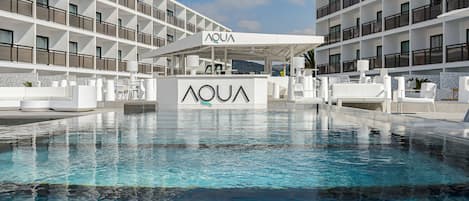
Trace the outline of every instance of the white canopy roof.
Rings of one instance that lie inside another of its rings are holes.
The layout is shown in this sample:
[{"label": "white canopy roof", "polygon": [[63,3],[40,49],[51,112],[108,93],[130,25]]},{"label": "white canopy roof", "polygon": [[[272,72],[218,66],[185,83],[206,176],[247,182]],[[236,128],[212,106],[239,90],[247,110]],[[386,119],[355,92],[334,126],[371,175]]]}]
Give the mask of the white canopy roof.
[{"label": "white canopy roof", "polygon": [[228,59],[251,60],[262,60],[266,58],[282,60],[292,56],[291,50],[294,56],[300,55],[316,47],[324,42],[324,37],[320,36],[295,35],[277,34],[240,33],[238,32],[221,32],[203,31],[175,42],[144,55],[145,58],[158,57],[167,57],[185,55],[198,55],[202,58],[211,58],[212,54],[212,47],[215,51],[214,57],[219,58],[225,58],[225,49]]}]

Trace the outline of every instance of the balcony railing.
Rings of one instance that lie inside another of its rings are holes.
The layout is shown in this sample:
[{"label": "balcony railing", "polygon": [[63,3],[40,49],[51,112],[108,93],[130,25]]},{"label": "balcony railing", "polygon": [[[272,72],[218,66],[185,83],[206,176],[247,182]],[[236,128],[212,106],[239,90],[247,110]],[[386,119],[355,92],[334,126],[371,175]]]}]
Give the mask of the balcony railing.
[{"label": "balcony railing", "polygon": [[72,26],[78,28],[85,29],[83,30],[93,31],[93,18],[77,14],[74,14],[70,13],[69,16],[69,20],[70,26]]},{"label": "balcony railing", "polygon": [[138,32],[138,42],[143,43],[149,45],[153,44],[151,43],[152,41],[151,42],[152,37],[151,34],[144,33],[142,32]]},{"label": "balcony railing", "polygon": [[66,58],[67,53],[64,51],[51,50],[43,49],[37,49],[36,52],[36,63],[38,64],[55,65],[62,66],[66,66]]},{"label": "balcony railing", "polygon": [[135,0],[119,0],[119,4],[127,7],[131,9],[135,9]]},{"label": "balcony railing", "polygon": [[467,43],[462,43],[460,44],[448,45],[446,49],[447,53],[447,62],[454,62],[465,61],[469,60],[469,44]]},{"label": "balcony railing", "polygon": [[343,64],[343,72],[356,72],[357,70],[357,61],[355,60],[347,60],[349,61],[344,61]]},{"label": "balcony railing", "polygon": [[418,65],[435,64],[442,63],[443,61],[443,48],[439,47],[437,48],[432,48],[417,50],[413,51],[413,65]]},{"label": "balcony railing", "polygon": [[137,10],[142,13],[147,15],[151,16],[151,14],[152,6],[146,3],[141,1],[137,1]]},{"label": "balcony railing", "polygon": [[69,53],[69,65],[70,67],[83,68],[90,69],[94,69],[94,56],[90,55],[73,53]]},{"label": "balcony railing", "polygon": [[180,28],[184,29],[186,27],[184,27],[185,25],[184,20],[180,19],[175,16],[173,16],[167,15],[167,22]]},{"label": "balcony railing", "polygon": [[120,39],[121,38],[129,40],[134,41],[135,41],[135,31],[129,28],[123,27],[122,26],[118,28],[119,34],[118,33]]},{"label": "balcony railing", "polygon": [[194,33],[195,31],[196,33],[196,26],[195,25],[191,23],[187,23],[186,26],[187,30]]},{"label": "balcony railing", "polygon": [[157,65],[153,65],[153,73],[165,73],[165,72],[167,68],[166,68],[163,66]]},{"label": "balcony railing", "polygon": [[373,57],[363,58],[363,60],[368,60],[370,61],[370,65],[369,66],[370,70],[375,69],[383,68],[382,67],[382,61],[381,56],[377,56]]},{"label": "balcony railing", "polygon": [[0,9],[3,10],[10,12],[28,16],[32,16],[33,5],[33,1],[29,0],[1,0],[0,3]]},{"label": "balcony railing", "polygon": [[67,23],[66,20],[67,13],[65,10],[57,8],[42,4],[37,2],[36,5],[36,15],[38,19],[55,22],[61,24],[65,25]]},{"label": "balcony railing", "polygon": [[413,23],[417,23],[433,19],[436,19],[438,15],[440,15],[442,12],[442,8],[441,4],[437,5],[428,5],[413,9],[412,14],[412,21]]},{"label": "balcony railing", "polygon": [[359,3],[361,0],[343,0],[343,7],[344,9],[348,7],[352,6]]},{"label": "balcony railing", "polygon": [[319,74],[327,74],[340,73],[340,69],[341,67],[340,63],[332,63],[328,64],[321,64],[317,65],[318,73]]},{"label": "balcony railing", "polygon": [[465,0],[448,0],[446,1],[447,5],[447,12],[449,12],[453,10],[462,9],[460,8],[465,8],[469,7],[469,1]]},{"label": "balcony railing", "polygon": [[138,66],[138,73],[145,74],[151,74],[152,72],[152,65],[147,63],[139,63]]},{"label": "balcony railing", "polygon": [[121,72],[126,72],[127,66],[127,61],[119,61],[118,64],[118,71]]},{"label": "balcony railing", "polygon": [[157,47],[161,47],[165,46],[165,41],[167,41],[163,38],[159,37],[153,37],[153,46]]},{"label": "balcony railing", "polygon": [[405,67],[409,66],[409,53],[395,53],[397,54],[393,54],[385,55],[385,68],[392,68],[401,67]]},{"label": "balcony railing", "polygon": [[385,20],[385,30],[389,30],[409,25],[409,12],[405,12],[401,13],[386,17]]},{"label": "balcony railing", "polygon": [[376,20],[362,24],[362,36],[368,35],[381,32],[382,30],[382,21],[379,21]]},{"label": "balcony railing", "polygon": [[96,24],[96,32],[99,33],[110,36],[116,36],[116,28],[117,26],[113,24],[105,22],[101,22],[97,21]]},{"label": "balcony railing", "polygon": [[341,41],[341,32],[337,31],[338,32],[332,32],[325,36],[325,43],[326,45],[336,43]]},{"label": "balcony railing", "polygon": [[359,27],[355,26],[353,27],[351,27],[343,30],[343,39],[344,41],[347,40],[359,37],[360,35]]},{"label": "balcony railing", "polygon": [[33,47],[11,44],[4,43],[0,43],[0,60],[13,62],[17,62],[32,63],[33,61]]},{"label": "balcony railing", "polygon": [[165,11],[158,9],[154,8],[153,11],[153,17],[162,21],[165,21],[166,19],[165,15],[166,17],[166,15]]},{"label": "balcony railing", "polygon": [[332,2],[332,3],[325,6],[321,7],[317,9],[317,19],[321,18],[328,15],[338,11],[341,9],[341,1],[339,0],[334,1],[336,2]]},{"label": "balcony railing", "polygon": [[116,59],[112,58],[107,58],[103,57],[99,58],[100,57],[96,58],[96,69],[99,70],[112,71],[116,71]]}]

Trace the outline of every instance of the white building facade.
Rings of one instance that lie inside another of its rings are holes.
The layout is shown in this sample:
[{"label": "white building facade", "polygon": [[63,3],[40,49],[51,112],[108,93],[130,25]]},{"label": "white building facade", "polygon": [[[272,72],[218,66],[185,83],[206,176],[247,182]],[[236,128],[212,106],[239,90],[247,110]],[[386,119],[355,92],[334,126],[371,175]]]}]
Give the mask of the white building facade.
[{"label": "white building facade", "polygon": [[469,0],[315,0],[316,6],[316,34],[326,36],[325,44],[315,49],[316,64],[319,74],[326,75],[342,75],[357,76],[356,63],[358,59],[370,59],[370,74],[377,74],[381,68],[386,68],[392,75],[436,75],[442,72],[469,72],[469,17],[458,15],[440,16],[444,14],[469,7]]},{"label": "white building facade", "polygon": [[121,77],[129,77],[130,73],[126,71],[127,61],[139,61],[138,78],[150,78],[157,74],[166,73],[169,60],[165,58],[157,59],[145,59],[139,56],[203,30],[226,32],[230,32],[230,29],[174,0],[1,0],[0,5],[0,73],[35,73],[39,75],[62,75],[80,77],[104,77],[108,79],[113,79]]}]

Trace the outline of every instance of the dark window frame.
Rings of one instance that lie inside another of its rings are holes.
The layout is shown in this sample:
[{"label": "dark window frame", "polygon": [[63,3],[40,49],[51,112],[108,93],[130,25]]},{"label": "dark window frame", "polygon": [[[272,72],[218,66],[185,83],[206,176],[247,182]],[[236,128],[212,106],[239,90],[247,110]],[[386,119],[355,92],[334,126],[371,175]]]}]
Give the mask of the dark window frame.
[{"label": "dark window frame", "polygon": [[[410,51],[410,41],[408,40],[404,40],[406,41],[401,41],[400,47],[400,51],[401,55],[403,53],[409,53]],[[404,48],[404,44],[407,44],[407,51],[402,51],[404,50],[403,46]]]},{"label": "dark window frame", "polygon": [[[76,54],[78,54],[78,48],[79,50],[78,46],[78,42],[73,41],[69,41],[69,53]],[[74,44],[76,48],[77,49],[72,51],[71,46],[72,48],[72,44]]]},{"label": "dark window frame", "polygon": [[[78,5],[71,3],[69,3],[69,13],[74,15],[78,15],[78,11],[79,13],[78,9]],[[76,12],[72,12],[72,9],[71,9],[73,6],[76,10]]]},{"label": "dark window frame", "polygon": [[[434,35],[430,36],[430,48],[439,48],[443,47],[443,34],[436,34],[438,35]],[[434,47],[433,45],[433,41],[434,39],[438,39],[440,40],[439,42],[439,46]]]},{"label": "dark window frame", "polygon": [[[36,47],[43,50],[49,50],[50,46],[49,44],[50,42],[49,37],[38,35],[36,37]],[[45,48],[39,48],[37,44],[37,39],[39,38],[44,39],[48,42],[46,43],[47,47]]]},{"label": "dark window frame", "polygon": [[0,29],[0,31],[10,33],[11,37],[10,38],[11,42],[10,43],[0,42],[3,44],[8,44],[12,46],[13,46],[14,42],[14,31],[5,29]]}]

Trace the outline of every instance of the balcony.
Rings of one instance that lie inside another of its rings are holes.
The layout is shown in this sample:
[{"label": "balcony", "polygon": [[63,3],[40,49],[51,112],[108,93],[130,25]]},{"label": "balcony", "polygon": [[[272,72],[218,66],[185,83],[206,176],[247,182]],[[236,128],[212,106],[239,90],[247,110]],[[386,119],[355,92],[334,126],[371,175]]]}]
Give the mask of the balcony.
[{"label": "balcony", "polygon": [[346,8],[354,5],[360,3],[361,0],[343,0],[343,6],[344,10]]},{"label": "balcony", "polygon": [[36,14],[37,18],[43,20],[50,21],[61,24],[66,25],[67,22],[66,21],[67,12],[64,10],[46,5],[36,2]]},{"label": "balcony", "polygon": [[451,12],[449,11],[460,9],[469,7],[469,1],[465,0],[447,0],[446,3],[447,3],[447,7],[446,8],[447,12]]},{"label": "balcony", "polygon": [[0,60],[14,62],[16,62],[33,63],[33,47],[12,44],[0,43]]},{"label": "balcony", "polygon": [[10,12],[19,14],[27,16],[32,16],[33,5],[33,1],[29,0],[3,0],[1,1],[0,2],[0,9],[3,10]]},{"label": "balcony", "polygon": [[166,15],[165,11],[158,9],[154,8],[156,9],[153,9],[153,17],[162,21],[165,21],[166,19],[165,17]]},{"label": "balcony", "polygon": [[430,48],[426,49],[416,50],[412,52],[413,56],[413,65],[417,66],[418,65],[436,64],[444,62],[443,61],[443,48],[439,47],[435,48]]},{"label": "balcony", "polygon": [[446,50],[447,52],[447,62],[453,62],[468,61],[469,59],[469,44],[467,43],[462,43],[460,44],[456,44],[447,46]]},{"label": "balcony", "polygon": [[121,72],[126,72],[127,66],[127,61],[119,61],[118,64],[118,71]]},{"label": "balcony", "polygon": [[153,66],[153,73],[165,73],[166,69],[164,66],[154,65]]},{"label": "balcony", "polygon": [[151,74],[152,72],[152,65],[147,63],[139,63],[138,66],[138,73],[145,74]]},{"label": "balcony", "polygon": [[332,32],[325,36],[325,43],[323,44],[327,45],[336,43],[341,41],[341,32],[337,31],[338,32]]},{"label": "balcony", "polygon": [[110,36],[116,37],[116,25],[110,23],[104,22],[98,22],[97,20],[96,25],[96,32],[99,33]]},{"label": "balcony", "polygon": [[435,19],[439,16],[438,15],[442,14],[442,8],[441,4],[437,5],[428,5],[413,9],[412,12],[412,21],[413,23],[417,23],[433,19]]},{"label": "balcony", "polygon": [[356,72],[357,70],[357,60],[347,60],[349,61],[344,61],[343,64],[343,72]]},{"label": "balcony", "polygon": [[317,19],[321,18],[328,15],[338,11],[341,9],[341,2],[340,0],[336,0],[336,1],[329,4],[325,6],[321,7],[317,9]]},{"label": "balcony", "polygon": [[362,36],[370,35],[371,34],[378,33],[382,31],[382,21],[379,21],[376,20],[362,24]]},{"label": "balcony", "polygon": [[196,26],[195,25],[191,23],[187,23],[186,26],[187,30],[194,33],[196,32]]},{"label": "balcony", "polygon": [[141,43],[148,45],[152,45],[151,44],[152,37],[151,34],[144,33],[142,32],[138,32],[137,37],[138,42]]},{"label": "balcony", "polygon": [[67,53],[64,51],[53,50],[41,49],[37,49],[36,52],[36,63],[39,64],[51,65],[66,66],[66,58]]},{"label": "balcony", "polygon": [[96,69],[99,70],[112,71],[116,71],[116,59],[112,58],[108,58],[102,57],[100,58],[96,58]]},{"label": "balcony", "polygon": [[135,0],[119,0],[119,4],[123,6],[127,7],[131,9],[135,9]]},{"label": "balcony", "polygon": [[392,68],[401,67],[405,67],[409,66],[409,53],[395,53],[397,54],[393,54],[385,55],[385,68]]},{"label": "balcony", "polygon": [[409,25],[409,12],[404,12],[402,13],[401,13],[386,17],[385,20],[385,30],[389,30],[405,26]]},{"label": "balcony", "polygon": [[341,69],[340,63],[333,63],[329,64],[321,64],[317,65],[318,73],[319,74],[327,74],[340,73],[340,67]]},{"label": "balcony", "polygon": [[80,54],[74,53],[70,53],[69,56],[69,65],[70,67],[83,68],[90,69],[94,69],[94,56],[90,55]]},{"label": "balcony", "polygon": [[81,15],[75,14],[69,14],[69,20],[70,26],[86,30],[91,31],[93,31],[93,18]]},{"label": "balcony", "polygon": [[375,69],[383,68],[382,67],[382,61],[381,56],[377,56],[373,57],[363,58],[363,60],[368,60],[370,61],[370,65],[369,66],[370,70]]},{"label": "balcony", "polygon": [[351,27],[343,30],[343,41],[348,40],[359,37],[360,35],[359,27],[355,26],[353,27]]},{"label": "balcony", "polygon": [[173,25],[183,29],[186,27],[184,27],[185,25],[184,20],[178,18],[174,16],[167,15],[167,22]]},{"label": "balcony", "polygon": [[151,14],[152,6],[146,3],[141,1],[137,1],[137,10],[140,12],[149,16],[151,16]]},{"label": "balcony", "polygon": [[124,27],[122,27],[122,26],[118,28],[118,31],[119,35],[118,33],[119,38],[126,39],[131,41],[135,41],[135,31],[132,29]]},{"label": "balcony", "polygon": [[161,47],[165,46],[165,41],[167,41],[163,38],[159,37],[153,37],[153,46],[157,47]]}]

